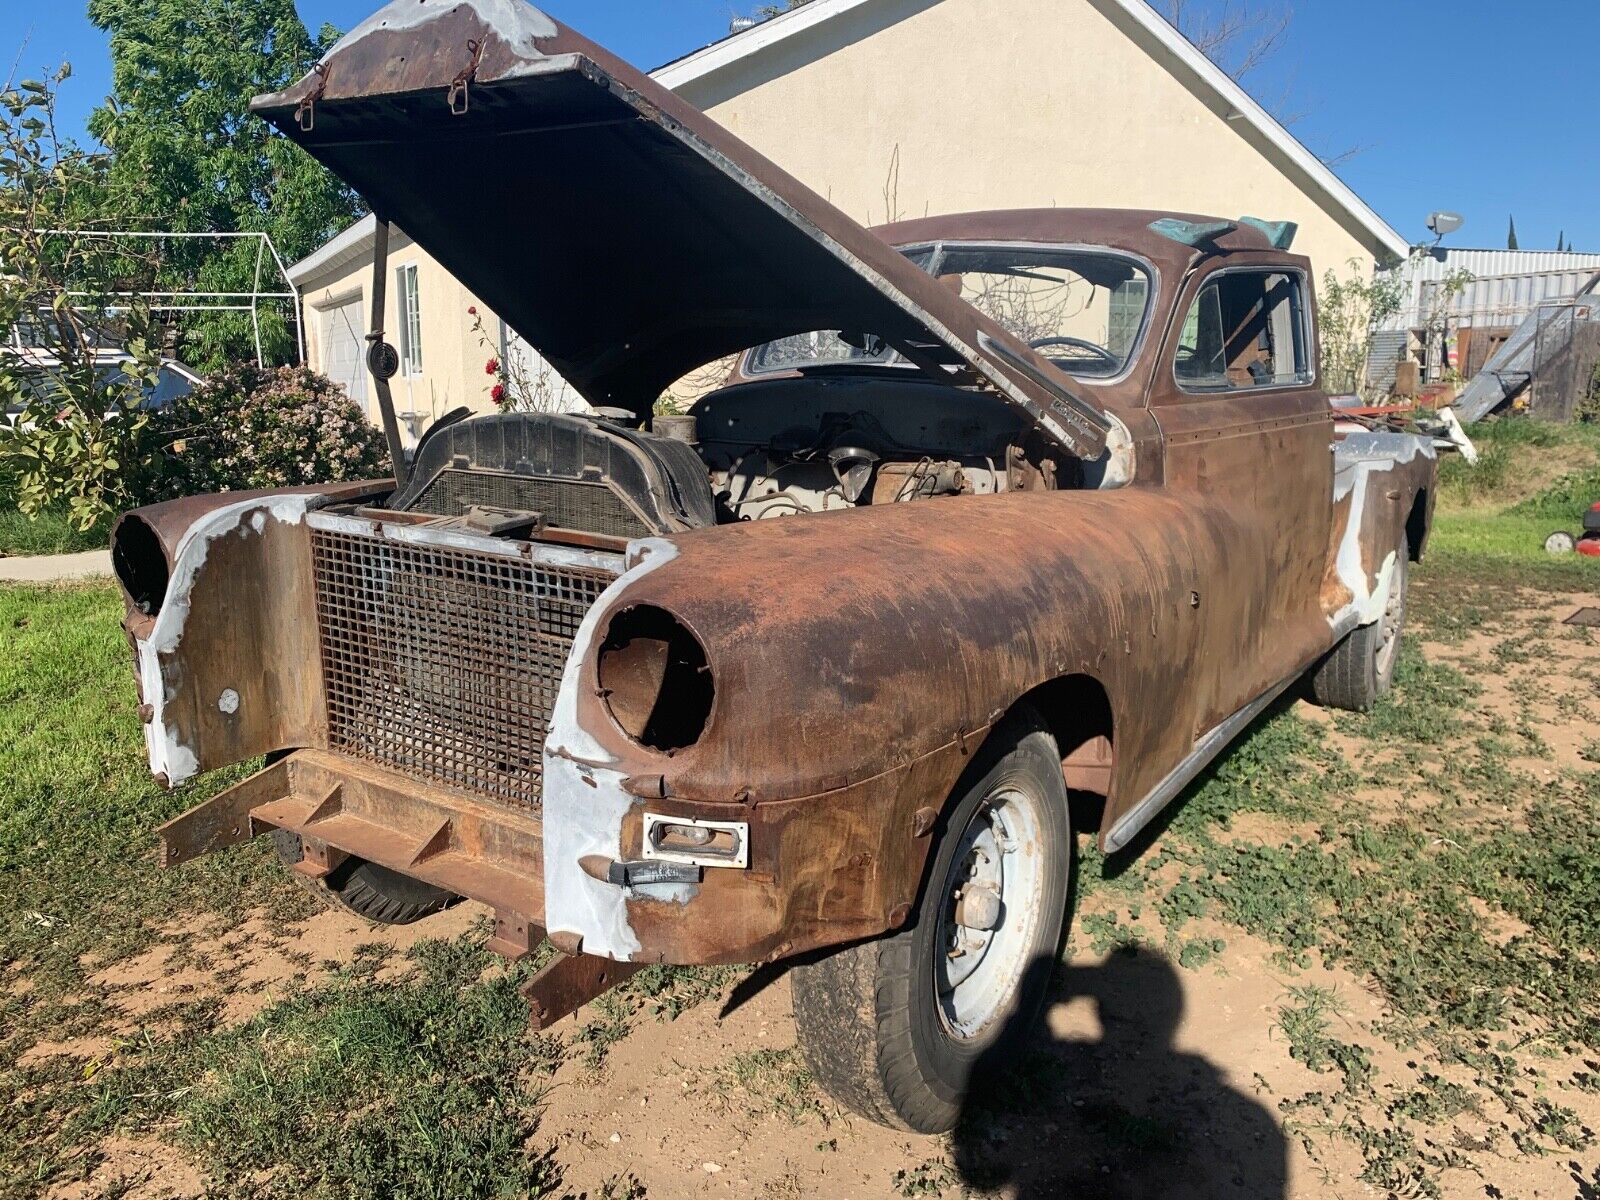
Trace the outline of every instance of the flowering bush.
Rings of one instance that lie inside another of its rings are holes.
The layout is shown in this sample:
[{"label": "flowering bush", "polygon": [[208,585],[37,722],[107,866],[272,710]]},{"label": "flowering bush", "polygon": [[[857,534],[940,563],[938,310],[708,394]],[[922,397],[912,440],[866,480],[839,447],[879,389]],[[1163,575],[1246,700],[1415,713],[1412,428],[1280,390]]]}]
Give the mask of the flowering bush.
[{"label": "flowering bush", "polygon": [[511,361],[503,360],[498,353],[499,341],[492,337],[483,317],[475,305],[467,308],[467,314],[471,319],[471,329],[479,344],[489,355],[484,367],[485,374],[496,380],[489,390],[489,399],[502,412],[561,412],[567,407],[563,400],[564,384],[556,372],[536,356],[513,354],[507,356]]},{"label": "flowering bush", "polygon": [[160,415],[170,452],[160,491],[168,496],[377,478],[390,473],[383,435],[334,381],[304,367],[259,368],[253,365],[241,365],[214,376]]}]

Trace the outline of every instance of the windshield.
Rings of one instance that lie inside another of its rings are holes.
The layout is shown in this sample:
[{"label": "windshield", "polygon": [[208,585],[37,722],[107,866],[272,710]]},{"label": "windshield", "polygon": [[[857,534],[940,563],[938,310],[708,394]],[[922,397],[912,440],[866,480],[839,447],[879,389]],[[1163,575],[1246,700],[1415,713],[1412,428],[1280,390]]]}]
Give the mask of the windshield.
[{"label": "windshield", "polygon": [[[1138,261],[1109,251],[994,244],[944,244],[903,249],[905,256],[1065,371],[1082,378],[1107,379],[1120,375],[1128,365],[1143,332],[1151,299],[1150,274]],[[859,332],[815,331],[756,346],[746,358],[746,374],[765,374],[839,365],[899,365],[901,357],[875,337]]]}]

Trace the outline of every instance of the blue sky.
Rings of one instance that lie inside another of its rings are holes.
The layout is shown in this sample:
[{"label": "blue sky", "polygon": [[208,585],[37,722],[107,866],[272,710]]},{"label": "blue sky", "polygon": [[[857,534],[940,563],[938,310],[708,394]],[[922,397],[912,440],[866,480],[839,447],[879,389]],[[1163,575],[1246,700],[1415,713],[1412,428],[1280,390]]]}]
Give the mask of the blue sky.
[{"label": "blue sky", "polygon": [[[1562,231],[1577,248],[1600,252],[1600,138],[1593,121],[1593,51],[1600,43],[1600,5],[1590,0],[1457,0],[1449,5],[1411,0],[1299,0],[1287,40],[1278,54],[1246,83],[1273,111],[1301,114],[1291,128],[1312,150],[1327,157],[1358,147],[1361,152],[1337,168],[1344,179],[1406,237],[1421,241],[1426,212],[1439,207],[1461,211],[1469,222],[1450,242],[1463,246],[1504,246],[1508,216],[1515,213],[1522,248],[1552,248]],[[547,0],[544,8],[641,67],[653,67],[725,34],[730,17],[755,5],[724,0]],[[68,124],[78,124],[109,88],[109,67],[104,39],[87,23],[80,0],[0,0],[0,70],[7,70],[20,49],[24,74],[68,58],[77,72],[62,99]],[[346,29],[378,6],[379,0],[296,0],[305,21],[314,27],[326,21]]]}]

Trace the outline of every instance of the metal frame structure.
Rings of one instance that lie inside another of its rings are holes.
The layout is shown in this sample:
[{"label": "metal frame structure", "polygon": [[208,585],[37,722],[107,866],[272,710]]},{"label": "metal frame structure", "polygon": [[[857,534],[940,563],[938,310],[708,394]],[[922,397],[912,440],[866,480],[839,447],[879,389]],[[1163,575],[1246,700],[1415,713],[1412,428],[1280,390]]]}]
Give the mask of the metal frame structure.
[{"label": "metal frame structure", "polygon": [[[212,292],[198,291],[168,292],[146,291],[115,294],[156,302],[149,305],[152,312],[250,312],[258,365],[265,366],[259,310],[263,301],[288,301],[293,311],[298,362],[304,363],[306,355],[305,334],[300,292],[289,275],[287,266],[266,232],[202,232],[107,230],[47,230],[48,235],[90,237],[99,239],[256,241],[256,249],[252,289],[248,292]],[[268,254],[277,274],[287,286],[288,291],[262,291],[262,282]],[[88,297],[90,293],[70,292],[74,297]]]}]

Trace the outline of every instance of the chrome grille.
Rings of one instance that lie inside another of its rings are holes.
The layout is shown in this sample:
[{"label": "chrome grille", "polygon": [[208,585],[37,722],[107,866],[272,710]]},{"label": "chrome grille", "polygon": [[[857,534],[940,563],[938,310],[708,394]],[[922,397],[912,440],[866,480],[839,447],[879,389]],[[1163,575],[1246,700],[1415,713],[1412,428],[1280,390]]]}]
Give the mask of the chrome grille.
[{"label": "chrome grille", "polygon": [[468,470],[446,469],[432,479],[409,508],[413,511],[442,516],[460,516],[474,505],[542,513],[550,526],[627,538],[646,536],[655,531],[606,483]]},{"label": "chrome grille", "polygon": [[466,549],[400,543],[375,536],[317,529],[312,534],[330,748],[457,789],[521,808],[538,810],[541,794],[543,744],[560,681],[578,626],[613,576],[605,571],[551,566]]}]

